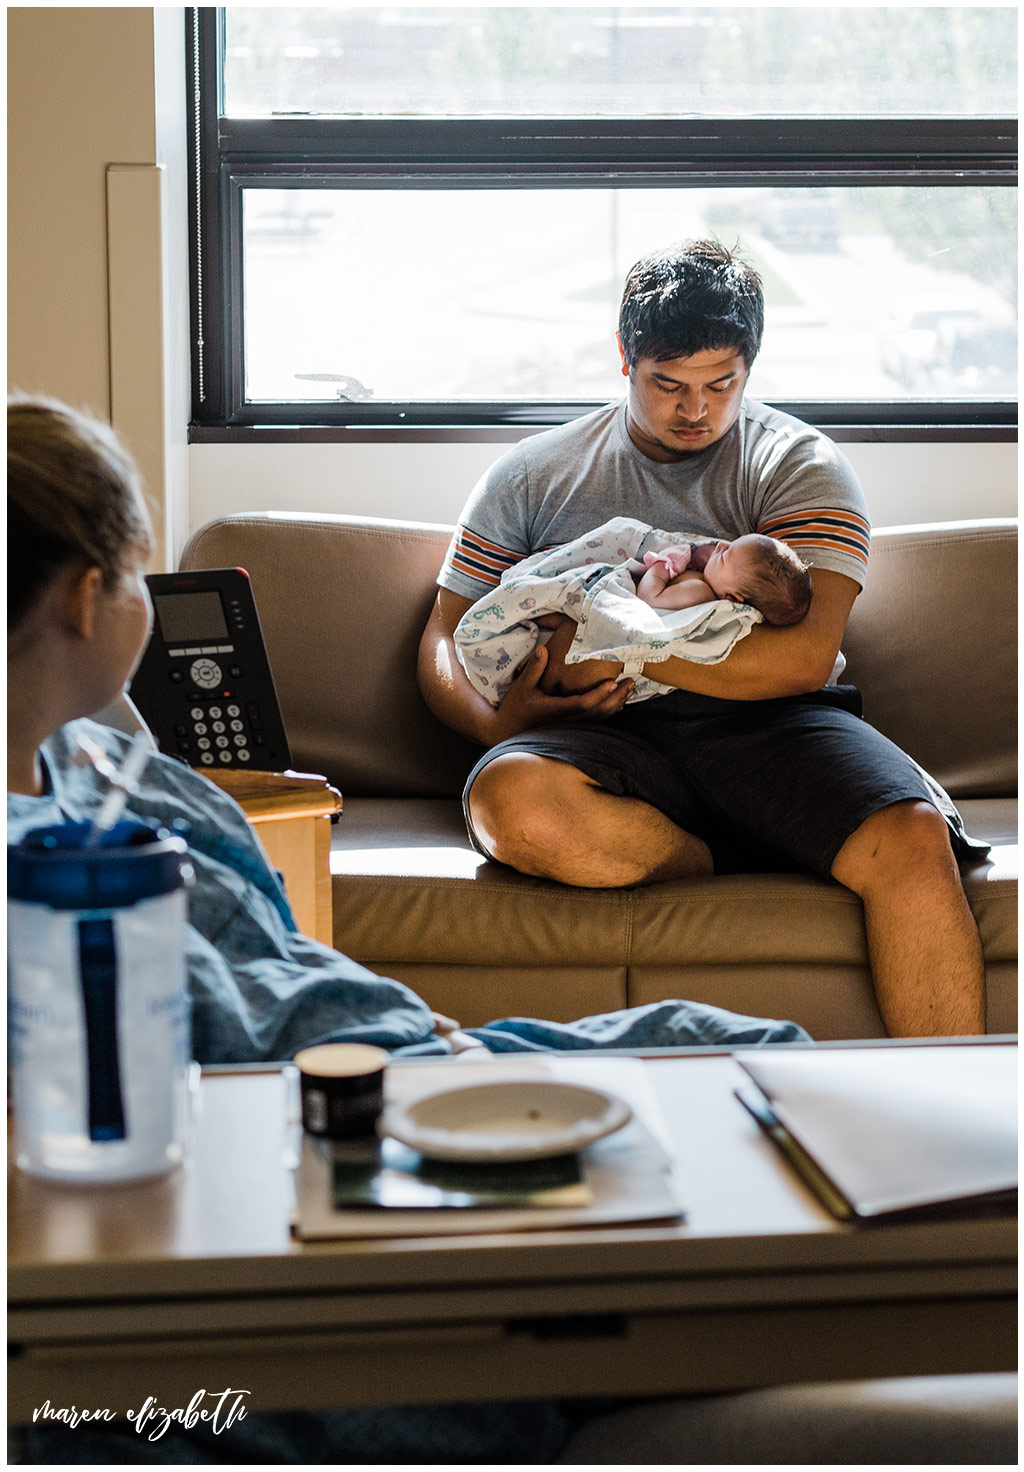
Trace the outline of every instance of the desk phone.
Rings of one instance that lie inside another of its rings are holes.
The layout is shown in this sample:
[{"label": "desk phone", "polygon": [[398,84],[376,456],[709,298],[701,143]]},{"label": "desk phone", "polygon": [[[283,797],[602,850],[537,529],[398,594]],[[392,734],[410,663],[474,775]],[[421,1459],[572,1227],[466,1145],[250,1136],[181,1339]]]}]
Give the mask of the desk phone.
[{"label": "desk phone", "polygon": [[130,686],[131,697],[153,733],[160,750],[196,768],[247,768],[281,772],[291,767],[291,756],[248,574],[241,567],[150,575],[146,579],[154,609],[154,630]]}]

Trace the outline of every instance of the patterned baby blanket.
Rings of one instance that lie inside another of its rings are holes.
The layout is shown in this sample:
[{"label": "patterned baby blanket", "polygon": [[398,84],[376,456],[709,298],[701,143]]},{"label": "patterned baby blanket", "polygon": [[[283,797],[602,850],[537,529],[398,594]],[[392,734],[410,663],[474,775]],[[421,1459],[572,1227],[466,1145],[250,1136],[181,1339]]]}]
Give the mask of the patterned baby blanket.
[{"label": "patterned baby blanket", "polygon": [[677,611],[659,611],[639,598],[627,562],[680,543],[713,540],[678,531],[662,531],[630,518],[614,518],[577,540],[529,556],[506,572],[497,588],[477,601],[465,614],[454,632],[457,655],[474,687],[496,707],[540,638],[550,637],[534,620],[548,612],[564,613],[577,622],[577,631],[566,658],[569,664],[597,658],[624,662],[623,676],[636,680],[631,703],[667,692],[673,688],[640,675],[643,665],[677,656],[703,664],[719,663],[763,616],[755,608],[724,599]]}]

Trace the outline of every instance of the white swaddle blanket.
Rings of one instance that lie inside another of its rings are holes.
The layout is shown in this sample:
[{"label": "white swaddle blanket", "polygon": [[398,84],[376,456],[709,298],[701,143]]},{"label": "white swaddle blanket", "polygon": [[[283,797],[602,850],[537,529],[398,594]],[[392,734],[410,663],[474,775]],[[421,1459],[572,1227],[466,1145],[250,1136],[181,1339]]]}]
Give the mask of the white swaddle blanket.
[{"label": "white swaddle blanket", "polygon": [[527,558],[508,570],[495,590],[478,600],[461,619],[454,634],[457,655],[474,687],[496,707],[544,632],[534,620],[545,613],[564,613],[577,622],[577,630],[565,662],[575,663],[597,658],[624,662],[623,675],[635,678],[631,703],[674,689],[639,674],[644,665],[677,656],[703,664],[719,663],[763,616],[752,606],[721,600],[675,611],[657,610],[638,597],[627,562],[670,546],[713,539],[659,530],[629,518],[614,518],[582,537]]}]

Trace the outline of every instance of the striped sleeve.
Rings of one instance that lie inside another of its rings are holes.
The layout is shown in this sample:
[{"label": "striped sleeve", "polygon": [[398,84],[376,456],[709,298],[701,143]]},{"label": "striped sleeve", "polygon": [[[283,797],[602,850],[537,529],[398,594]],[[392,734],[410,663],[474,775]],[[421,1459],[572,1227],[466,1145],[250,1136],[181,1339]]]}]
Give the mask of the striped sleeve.
[{"label": "striped sleeve", "polygon": [[498,584],[503,573],[509,568],[521,560],[522,554],[504,547],[479,535],[461,523],[457,529],[448,553],[445,566],[454,572],[490,588]]},{"label": "striped sleeve", "polygon": [[529,497],[529,478],[523,445],[519,443],[511,447],[481,476],[464,506],[437,579],[440,586],[472,601],[491,593],[507,570],[531,553]]},{"label": "striped sleeve", "polygon": [[870,551],[870,527],[866,519],[852,510],[821,509],[817,510],[802,509],[785,514],[776,514],[756,526],[758,532],[786,543],[802,554],[809,554],[809,559],[813,564],[815,551],[852,558],[866,570]]}]

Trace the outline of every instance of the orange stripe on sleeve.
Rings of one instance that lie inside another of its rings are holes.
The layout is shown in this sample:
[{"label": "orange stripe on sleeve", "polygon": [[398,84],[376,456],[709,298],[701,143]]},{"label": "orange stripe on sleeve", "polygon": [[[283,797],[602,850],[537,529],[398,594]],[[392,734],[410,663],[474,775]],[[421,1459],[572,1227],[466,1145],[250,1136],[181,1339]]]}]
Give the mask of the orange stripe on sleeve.
[{"label": "orange stripe on sleeve", "polygon": [[772,518],[758,526],[758,531],[794,546],[804,548],[818,547],[847,554],[866,564],[870,550],[870,526],[864,518],[852,512],[824,509],[815,511],[797,512]]}]

